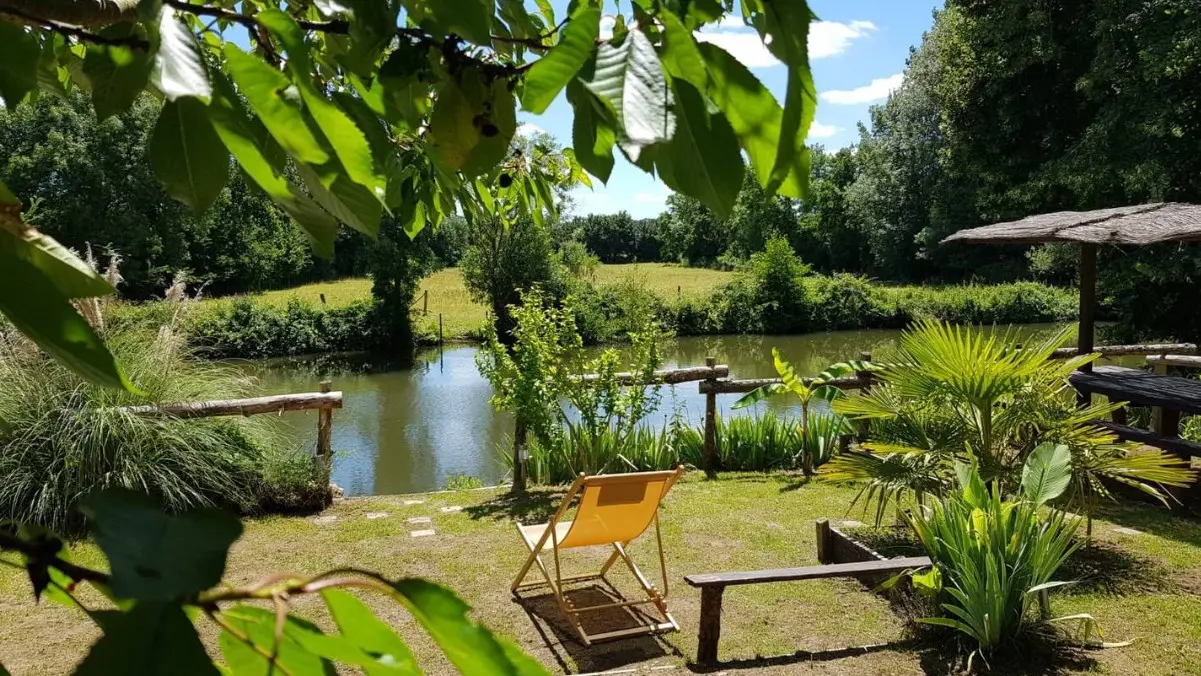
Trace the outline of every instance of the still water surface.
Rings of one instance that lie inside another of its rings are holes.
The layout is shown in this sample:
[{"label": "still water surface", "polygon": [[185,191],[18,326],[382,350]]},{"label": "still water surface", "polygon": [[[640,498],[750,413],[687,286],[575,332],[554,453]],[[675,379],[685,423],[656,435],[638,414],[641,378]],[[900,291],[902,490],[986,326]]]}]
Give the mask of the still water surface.
[{"label": "still water surface", "polygon": [[[475,367],[476,346],[449,346],[417,352],[411,364],[392,366],[324,360],[314,362],[278,363],[260,368],[265,393],[316,391],[319,380],[329,378],[344,395],[344,407],[333,414],[334,481],[351,496],[411,493],[441,489],[449,475],[474,475],[488,485],[500,482],[504,472],[496,449],[512,432],[511,417],[494,411],[489,403],[491,388]],[[862,351],[883,357],[897,341],[899,330],[867,330],[787,336],[712,336],[677,338],[664,351],[664,368],[703,365],[708,355],[729,366],[733,378],[774,377],[771,352],[774,345],[804,374],[817,374],[832,362],[857,358]],[[704,397],[698,394],[696,382],[663,388],[660,409],[646,422],[657,427],[678,413],[698,425],[704,414]],[[315,446],[316,412],[283,413],[282,420],[297,445]],[[1014,328],[1025,338],[1054,328],[1047,325],[1028,325]],[[720,413],[727,416],[738,395],[718,395]],[[782,413],[789,410],[788,401],[771,402],[771,407]]]}]

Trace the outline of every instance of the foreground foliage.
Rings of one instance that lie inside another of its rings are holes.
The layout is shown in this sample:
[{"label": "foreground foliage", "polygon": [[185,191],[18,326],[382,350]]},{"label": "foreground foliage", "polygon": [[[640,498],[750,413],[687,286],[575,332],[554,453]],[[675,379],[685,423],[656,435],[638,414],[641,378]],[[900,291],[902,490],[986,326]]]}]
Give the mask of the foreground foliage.
[{"label": "foreground foliage", "polygon": [[[91,495],[81,504],[97,543],[104,554],[109,572],[72,564],[63,552],[63,542],[46,530],[13,524],[0,526],[0,562],[27,569],[34,595],[85,613],[103,632],[73,674],[221,674],[246,675],[270,673],[321,676],[339,666],[374,673],[422,673],[410,649],[388,624],[379,618],[351,589],[385,595],[404,606],[460,673],[533,676],[547,673],[536,661],[468,619],[469,607],[450,590],[417,578],[390,579],[362,569],[336,569],[309,577],[283,573],[246,586],[222,584],[229,549],[242,534],[242,524],[231,515],[211,510],[196,510],[170,516],[160,512],[153,502],[138,493],[115,489]],[[319,595],[337,630],[329,634],[292,611],[291,605],[302,597]],[[221,665],[208,656],[193,622],[202,616],[219,630]],[[105,607],[86,607],[77,597],[78,586],[87,584],[110,601]],[[254,603],[271,603],[270,610]]]},{"label": "foreground foliage", "polygon": [[869,392],[834,402],[835,409],[853,419],[870,423],[870,440],[863,449],[836,457],[823,472],[827,480],[862,483],[861,499],[875,503],[878,523],[890,503],[946,496],[954,485],[955,465],[975,456],[984,480],[1011,492],[1020,483],[1023,465],[1041,442],[1064,444],[1071,453],[1072,478],[1065,499],[1091,515],[1099,499],[1112,497],[1105,480],[1126,484],[1165,502],[1169,499],[1162,486],[1187,486],[1195,476],[1179,458],[1158,450],[1134,450],[1133,445],[1121,443],[1112,434],[1089,423],[1110,413],[1118,404],[1094,404],[1078,409],[1068,375],[1080,366],[1096,359],[1098,355],[1083,355],[1063,360],[1051,359],[1055,350],[1065,345],[1073,327],[1067,327],[1046,339],[1019,349],[1012,334],[924,320],[902,334],[899,350],[879,361],[888,365],[879,373],[880,384]]},{"label": "foreground foliage", "polygon": [[[410,236],[459,212],[469,219],[545,218],[557,214],[552,187],[565,181],[591,183],[587,173],[607,182],[617,148],[633,164],[724,214],[731,210],[749,161],[768,194],[804,195],[810,159],[804,143],[817,101],[806,50],[811,14],[806,3],[742,0],[739,18],[787,68],[785,106],[729,52],[694,37],[704,26],[722,21],[734,10],[734,1],[638,3],[617,18],[611,34],[601,38],[601,1],[571,2],[567,16],[557,17],[550,3],[478,1],[432,3],[416,0],[357,0],[348,3],[190,2],[183,0],[50,2],[2,0],[0,4],[0,94],[6,109],[77,88],[90,93],[99,120],[123,113],[147,90],[166,100],[150,137],[146,162],[167,193],[203,216],[225,188],[231,161],[305,232],[316,254],[331,257],[341,223],[374,239],[386,213]],[[0,310],[26,335],[96,383],[135,390],[100,339],[70,308],[69,299],[110,294],[113,288],[24,221],[22,200],[0,183]],[[573,108],[573,147],[538,163],[511,148],[517,133],[517,108],[540,115],[563,93]],[[229,38],[248,34],[254,46],[248,51]]]}]

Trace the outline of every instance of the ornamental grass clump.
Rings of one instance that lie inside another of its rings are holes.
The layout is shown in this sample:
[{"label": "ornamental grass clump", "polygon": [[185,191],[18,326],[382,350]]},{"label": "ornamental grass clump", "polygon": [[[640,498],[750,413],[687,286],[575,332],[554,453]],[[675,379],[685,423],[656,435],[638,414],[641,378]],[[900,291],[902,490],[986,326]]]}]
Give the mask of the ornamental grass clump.
[{"label": "ornamental grass clump", "polygon": [[[0,518],[39,525],[63,533],[77,532],[84,526],[76,506],[86,495],[103,488],[122,487],[150,495],[170,512],[202,506],[220,506],[248,512],[310,508],[322,504],[325,487],[312,454],[291,448],[272,417],[178,419],[174,417],[135,415],[121,407],[161,403],[236,398],[258,394],[256,380],[240,369],[195,358],[172,324],[103,329],[104,307],[88,298],[91,305],[81,310],[97,328],[132,382],[145,392],[145,397],[89,383],[38,348],[11,327],[0,328],[0,427]],[[177,319],[185,312],[181,305],[173,314]]]}]

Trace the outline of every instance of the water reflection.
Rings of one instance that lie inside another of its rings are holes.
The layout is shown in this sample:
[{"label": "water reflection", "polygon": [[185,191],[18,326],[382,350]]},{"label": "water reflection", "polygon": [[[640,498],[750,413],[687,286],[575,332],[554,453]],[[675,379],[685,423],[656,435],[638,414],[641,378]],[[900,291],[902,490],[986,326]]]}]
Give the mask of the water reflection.
[{"label": "water reflection", "polygon": [[[256,365],[267,393],[315,391],[320,380],[328,377],[344,395],[344,407],[333,415],[334,481],[350,495],[397,494],[441,489],[449,475],[472,475],[489,484],[503,479],[497,448],[513,430],[510,416],[494,412],[489,403],[490,387],[475,367],[476,346],[454,346],[418,352],[410,363],[399,364],[374,361],[325,359],[314,362]],[[776,345],[801,373],[816,374],[833,362],[854,358],[867,351],[881,359],[896,343],[899,331],[868,330],[789,336],[761,336],[689,337],[675,340],[664,352],[666,367],[702,365],[709,355],[730,366],[732,378],[774,377],[771,349]],[[704,397],[698,393],[696,382],[663,388],[663,403],[647,423],[659,427],[677,413],[699,425],[704,413]],[[282,421],[297,444],[312,448],[315,444],[316,413],[283,413]],[[722,395],[717,398],[722,415],[729,415],[738,395]],[[1024,339],[1052,329],[1044,324],[1018,327]],[[779,400],[763,404],[782,414],[791,410],[790,402]]]}]

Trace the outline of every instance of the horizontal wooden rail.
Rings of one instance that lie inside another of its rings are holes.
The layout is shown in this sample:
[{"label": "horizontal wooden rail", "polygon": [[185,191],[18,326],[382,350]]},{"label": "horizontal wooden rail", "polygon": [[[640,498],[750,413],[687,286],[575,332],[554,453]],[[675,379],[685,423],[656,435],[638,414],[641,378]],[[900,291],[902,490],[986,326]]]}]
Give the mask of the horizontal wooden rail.
[{"label": "horizontal wooden rail", "polygon": [[[702,381],[699,386],[700,394],[711,394],[744,393],[752,391],[766,385],[782,383],[780,378],[765,378],[763,379],[726,380]],[[872,378],[860,376],[847,376],[832,380],[829,384],[840,389],[861,389],[865,387],[869,387],[875,382]],[[813,379],[803,379],[806,384],[812,384]]]},{"label": "horizontal wooden rail", "polygon": [[1168,354],[1164,355],[1150,355],[1146,357],[1146,362],[1153,365],[1176,366],[1194,368],[1201,368],[1201,356],[1173,354]]},{"label": "horizontal wooden rail", "polygon": [[[652,383],[675,384],[687,382],[708,380],[727,377],[729,373],[729,365],[716,365],[711,367],[707,366],[690,367],[673,369],[664,369],[655,371]],[[620,383],[626,385],[641,383],[640,375],[629,372],[621,372],[614,375]],[[584,382],[594,382],[600,379],[600,374],[585,374],[576,378]]]},{"label": "horizontal wooden rail", "polygon": [[[1196,354],[1198,350],[1197,344],[1187,343],[1177,343],[1175,344],[1142,344],[1099,346],[1093,347],[1093,352],[1099,353],[1104,357],[1151,355],[1162,355],[1166,354],[1181,355]],[[1052,355],[1052,359],[1067,359],[1077,356],[1078,352],[1075,347],[1057,349]]]},{"label": "horizontal wooden rail", "polygon": [[257,414],[316,409],[342,408],[343,395],[341,391],[288,394],[239,399],[173,403],[153,405],[118,407],[119,411],[136,415],[163,415],[184,418],[197,418],[238,415],[247,416]]}]

